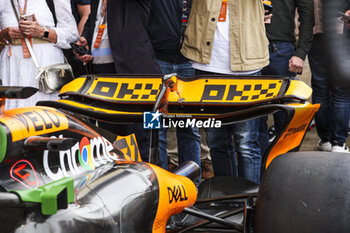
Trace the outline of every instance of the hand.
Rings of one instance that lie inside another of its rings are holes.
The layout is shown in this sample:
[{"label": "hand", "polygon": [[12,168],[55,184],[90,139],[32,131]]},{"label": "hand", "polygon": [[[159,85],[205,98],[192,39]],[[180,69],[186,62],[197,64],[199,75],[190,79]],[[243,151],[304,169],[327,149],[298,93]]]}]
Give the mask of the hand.
[{"label": "hand", "polygon": [[29,20],[20,20],[19,24],[19,28],[24,35],[28,37],[29,36],[38,38],[42,38],[44,34],[45,30],[45,28],[39,25],[39,24],[36,20],[35,15],[33,21]]},{"label": "hand", "polygon": [[[93,56],[88,54],[84,55],[81,56],[76,53],[73,51],[77,58],[82,61],[86,63],[92,60],[93,58]],[[86,39],[87,38],[82,37],[81,36],[76,44],[86,47],[88,49],[89,49],[88,47],[88,43]]]},{"label": "hand", "polygon": [[297,73],[301,73],[303,69],[304,65],[304,60],[303,60],[300,58],[296,56],[292,56],[292,57],[289,61],[289,71],[292,72]]},{"label": "hand", "polygon": [[[345,13],[345,15],[349,16],[350,18],[350,10],[347,10]],[[347,28],[349,28],[350,30],[350,24],[345,24]]]},{"label": "hand", "polygon": [[[271,12],[270,14],[266,15],[264,15],[264,23],[266,24],[270,24],[271,23],[271,19],[273,15],[272,14]],[[265,13],[269,12],[267,11],[269,10],[265,10]]]},{"label": "hand", "polygon": [[0,31],[0,37],[4,40],[11,42],[12,40],[19,39],[23,39],[25,36],[21,31],[19,28],[12,27],[8,27]]}]

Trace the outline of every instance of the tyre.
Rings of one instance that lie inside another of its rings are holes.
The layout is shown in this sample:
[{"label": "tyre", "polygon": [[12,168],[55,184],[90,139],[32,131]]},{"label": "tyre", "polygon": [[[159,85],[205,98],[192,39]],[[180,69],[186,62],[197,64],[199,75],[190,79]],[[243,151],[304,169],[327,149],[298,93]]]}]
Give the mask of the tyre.
[{"label": "tyre", "polygon": [[269,167],[264,176],[259,191],[255,214],[255,233],[350,233],[350,154],[342,153],[320,152],[296,152],[283,155],[276,158]]}]

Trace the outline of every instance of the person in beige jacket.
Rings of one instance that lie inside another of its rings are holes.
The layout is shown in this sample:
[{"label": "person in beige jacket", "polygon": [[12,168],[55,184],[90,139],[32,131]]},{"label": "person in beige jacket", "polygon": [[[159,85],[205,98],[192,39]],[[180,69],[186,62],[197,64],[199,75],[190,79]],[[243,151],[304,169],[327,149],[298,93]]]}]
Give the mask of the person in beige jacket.
[{"label": "person in beige jacket", "polygon": [[200,63],[209,64],[214,41],[214,37],[219,20],[221,7],[223,2],[228,5],[227,10],[229,20],[228,24],[229,30],[229,41],[230,47],[227,53],[230,54],[230,66],[232,71],[246,71],[260,69],[269,64],[268,41],[265,34],[264,17],[264,13],[263,6],[260,1],[254,0],[231,0],[227,1],[213,0],[193,0],[192,10],[190,16],[188,26],[185,35],[182,49],[181,51],[184,56],[192,60]]},{"label": "person in beige jacket", "polygon": [[[197,70],[197,74],[216,75],[220,74],[235,75],[255,75],[259,74],[260,70],[269,63],[268,42],[265,32],[264,19],[264,9],[261,1],[255,0],[193,0],[191,12],[181,51],[183,55],[192,61],[192,66]],[[256,183],[260,183],[260,176],[261,156],[259,142],[258,138],[259,134],[259,119],[255,119],[238,123],[216,129],[207,129],[207,141],[212,159],[214,174],[217,176],[236,176],[237,172],[235,156],[235,151],[237,152],[238,164],[238,176],[243,177]],[[233,143],[232,136],[234,136],[235,144],[235,149]]]}]

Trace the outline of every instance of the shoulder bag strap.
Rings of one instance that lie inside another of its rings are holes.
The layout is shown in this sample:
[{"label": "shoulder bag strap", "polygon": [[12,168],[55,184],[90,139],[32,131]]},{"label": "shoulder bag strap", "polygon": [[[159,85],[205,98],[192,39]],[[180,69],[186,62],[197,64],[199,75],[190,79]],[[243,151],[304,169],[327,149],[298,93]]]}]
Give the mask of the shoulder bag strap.
[{"label": "shoulder bag strap", "polygon": [[57,26],[57,19],[55,11],[55,7],[54,2],[53,0],[46,0],[46,2],[52,14],[54,21],[55,26]]},{"label": "shoulder bag strap", "polygon": [[[35,78],[36,79],[38,79],[43,72],[44,70],[40,68],[39,64],[38,63],[35,55],[28,38],[26,36],[24,39],[26,44],[28,48],[28,50],[37,69],[38,69],[39,73]],[[20,19],[19,15],[17,11],[13,0],[11,0],[11,4],[15,14],[18,22],[20,21]]]}]

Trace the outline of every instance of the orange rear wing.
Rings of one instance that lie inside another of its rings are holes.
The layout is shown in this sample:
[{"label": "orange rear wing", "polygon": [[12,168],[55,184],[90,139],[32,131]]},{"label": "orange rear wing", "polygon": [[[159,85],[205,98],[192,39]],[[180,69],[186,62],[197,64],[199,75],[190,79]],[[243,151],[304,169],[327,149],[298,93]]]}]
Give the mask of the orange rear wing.
[{"label": "orange rear wing", "polygon": [[183,114],[189,115],[193,118],[200,119],[214,118],[220,120],[223,124],[227,124],[248,119],[254,118],[281,110],[287,114],[284,130],[274,141],[263,158],[263,165],[266,169],[275,157],[299,146],[305,134],[307,128],[319,106],[307,103],[307,99],[311,96],[312,89],[303,82],[299,80],[286,77],[256,76],[199,76],[185,79],[171,75],[164,76],[156,75],[90,75],[78,78],[63,87],[60,93],[62,99],[57,101],[42,101],[37,104],[75,112],[94,118],[116,123],[127,122],[142,123],[143,112],[153,111],[160,109],[169,116],[176,117]]},{"label": "orange rear wing", "polygon": [[[107,75],[79,77],[63,87],[60,92],[61,100],[53,101],[39,101],[39,105],[49,106],[76,112],[92,118],[118,123],[125,122],[141,122],[144,112],[155,110],[155,104],[158,108],[167,103],[167,115],[173,116],[184,114],[190,115],[194,118],[219,118],[224,121],[229,115],[230,121],[244,120],[252,117],[244,113],[253,108],[286,102],[302,103],[311,95],[311,89],[306,84],[299,80],[293,80],[283,77],[230,76],[199,76],[188,79],[176,78],[174,91],[168,91],[172,88],[167,84],[167,80],[162,80],[162,76],[146,76],[136,75],[132,76],[120,75],[107,76]],[[270,113],[262,111],[259,115]],[[160,103],[165,94],[166,98]]]}]

